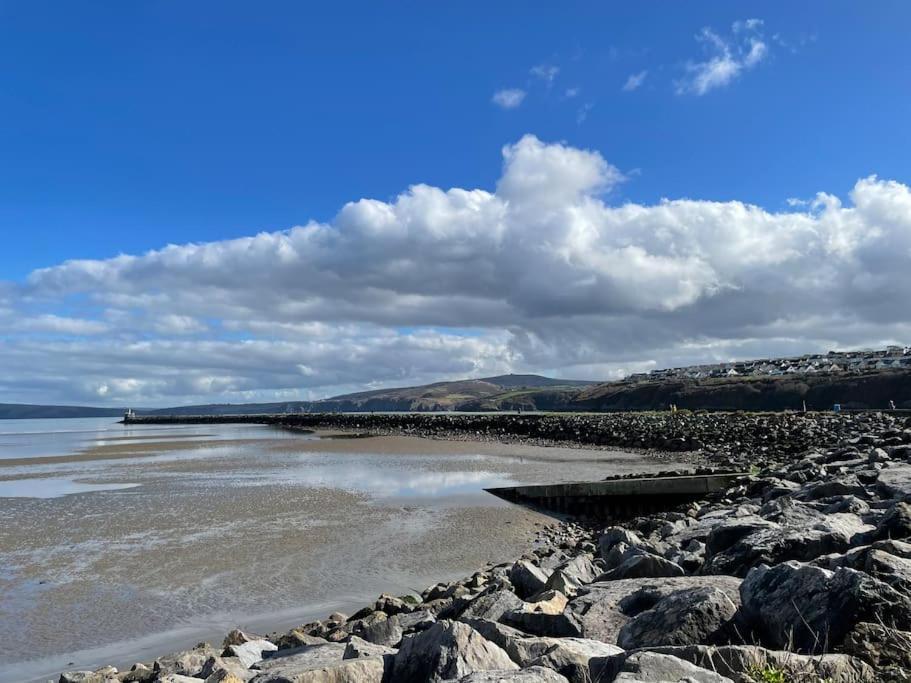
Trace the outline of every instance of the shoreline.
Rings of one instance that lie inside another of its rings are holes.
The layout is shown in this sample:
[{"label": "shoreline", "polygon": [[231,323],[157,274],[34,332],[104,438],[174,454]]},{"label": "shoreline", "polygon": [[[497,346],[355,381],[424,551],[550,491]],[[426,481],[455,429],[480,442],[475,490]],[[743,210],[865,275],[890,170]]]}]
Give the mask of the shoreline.
[{"label": "shoreline", "polygon": [[[440,652],[470,664],[470,670],[514,677],[521,668],[529,681],[609,681],[645,671],[656,662],[696,681],[753,681],[759,666],[801,680],[811,676],[838,681],[902,681],[911,675],[911,655],[900,644],[911,635],[911,420],[883,414],[843,415],[814,414],[770,415],[685,415],[672,426],[691,430],[703,444],[701,455],[712,463],[749,462],[755,473],[726,490],[674,510],[645,515],[605,529],[588,529],[568,520],[546,530],[542,542],[517,560],[483,568],[463,579],[430,586],[416,600],[388,595],[350,616],[335,614],[284,633],[261,637],[234,631],[220,644],[165,657],[129,673],[99,672],[100,681],[163,680],[176,673],[214,682],[231,676],[254,681],[426,680],[427,675],[469,681],[490,679],[443,675]],[[622,417],[640,430],[621,438],[637,441],[669,424],[665,415]],[[481,435],[475,430],[458,440],[502,439],[507,433]],[[445,424],[419,436],[439,437],[452,430],[452,417]]]}]

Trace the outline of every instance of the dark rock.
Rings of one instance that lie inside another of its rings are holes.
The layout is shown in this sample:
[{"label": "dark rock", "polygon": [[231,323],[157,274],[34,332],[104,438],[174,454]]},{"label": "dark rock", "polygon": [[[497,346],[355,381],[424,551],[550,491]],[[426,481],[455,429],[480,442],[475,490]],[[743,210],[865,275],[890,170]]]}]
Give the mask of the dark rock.
[{"label": "dark rock", "polygon": [[825,681],[844,683],[873,683],[878,680],[872,668],[860,659],[844,654],[828,654],[812,656],[802,655],[790,651],[772,650],[750,645],[711,646],[695,645],[696,646],[656,647],[649,651],[670,655],[730,678],[737,683],[756,683],[756,679],[749,672],[758,670],[769,669],[781,672],[784,681],[815,683]]},{"label": "dark rock", "polygon": [[637,578],[651,578],[683,576],[685,572],[680,566],[664,558],[646,551],[638,551],[634,554],[630,554],[615,568],[599,576],[596,580],[600,582]]},{"label": "dark rock", "polygon": [[652,608],[638,614],[623,626],[618,635],[618,645],[625,649],[645,648],[663,645],[685,645],[710,643],[715,635],[729,622],[737,611],[737,607],[724,591],[713,587],[702,587],[677,591],[659,600]]},{"label": "dark rock", "polygon": [[794,647],[798,652],[819,653],[840,645],[847,634],[860,622],[874,622],[903,629],[911,625],[911,599],[882,582],[862,572],[844,568],[833,571],[791,561],[771,568],[763,566],[751,571],[741,585],[742,610],[749,624],[756,629],[763,641],[776,648]]},{"label": "dark rock", "polygon": [[631,579],[590,584],[579,595],[569,603],[564,615],[578,630],[581,637],[594,639],[616,645],[618,634],[630,619],[655,606],[661,599],[681,590],[696,588],[711,587],[722,590],[735,605],[740,603],[739,589],[740,579],[723,576],[675,577],[648,579]]},{"label": "dark rock", "polygon": [[524,599],[542,591],[545,587],[549,576],[548,572],[526,560],[520,560],[513,565],[509,575],[510,580],[514,586],[519,597]]},{"label": "dark rock", "polygon": [[458,622],[440,621],[420,633],[404,638],[398,653],[394,658],[392,680],[404,683],[458,679],[476,671],[495,670],[514,670],[518,668],[503,649],[486,639],[468,625]]},{"label": "dark rock", "polygon": [[876,624],[866,623],[859,623],[846,637],[844,643],[844,651],[864,660],[875,667],[898,667],[909,670],[909,678],[911,678],[911,632],[893,629]]},{"label": "dark rock", "polygon": [[666,683],[670,682],[705,683],[733,683],[731,679],[710,670],[699,667],[687,661],[668,654],[646,651],[640,651],[592,661],[591,666],[594,681],[614,681],[614,683]]},{"label": "dark rock", "polygon": [[550,669],[542,667],[533,667],[528,669],[518,670],[476,672],[460,678],[458,683],[567,683],[567,679]]}]

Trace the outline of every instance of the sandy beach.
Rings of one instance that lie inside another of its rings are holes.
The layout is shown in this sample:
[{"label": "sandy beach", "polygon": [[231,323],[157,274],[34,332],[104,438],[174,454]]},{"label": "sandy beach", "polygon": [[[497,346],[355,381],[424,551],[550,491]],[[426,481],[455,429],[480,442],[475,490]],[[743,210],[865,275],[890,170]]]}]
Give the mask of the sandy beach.
[{"label": "sandy beach", "polygon": [[383,592],[403,594],[521,554],[550,518],[500,501],[481,489],[520,482],[581,479],[666,468],[668,462],[652,462],[636,454],[490,443],[455,442],[400,436],[338,439],[339,433],[308,435],[263,426],[219,425],[174,431],[133,429],[127,434],[108,429],[69,452],[16,458],[8,448],[0,462],[0,646],[0,680],[38,680],[59,670],[110,659],[125,666],[180,643],[216,638],[234,625],[260,631],[286,628],[338,609],[353,609]]}]

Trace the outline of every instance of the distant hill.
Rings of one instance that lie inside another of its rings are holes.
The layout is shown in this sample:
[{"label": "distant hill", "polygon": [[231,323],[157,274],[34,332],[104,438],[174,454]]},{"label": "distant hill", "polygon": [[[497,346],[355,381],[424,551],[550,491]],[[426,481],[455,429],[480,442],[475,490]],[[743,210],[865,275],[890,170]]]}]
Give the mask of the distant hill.
[{"label": "distant hill", "polygon": [[80,406],[63,406],[20,404],[0,404],[0,419],[37,419],[100,417],[116,417],[123,416],[124,408],[103,408]]},{"label": "distant hill", "polygon": [[557,379],[534,375],[510,375],[442,382],[416,386],[374,390],[337,396],[319,401],[247,404],[213,404],[168,408],[150,411],[137,411],[143,414],[206,415],[227,415],[249,413],[312,412],[426,411],[464,410],[467,404],[471,410],[489,408],[475,408],[478,402],[519,393],[555,390],[571,393],[599,383],[588,381]]},{"label": "distant hill", "polygon": [[[507,375],[353,393],[313,402],[288,402],[194,405],[135,411],[145,415],[215,415],[268,414],[294,412],[476,411],[518,410],[567,411],[616,411],[665,410],[672,403],[685,410],[800,410],[805,402],[810,410],[830,409],[837,402],[845,408],[886,409],[892,400],[898,408],[911,409],[911,370],[879,370],[855,373],[775,376],[769,377],[725,377],[705,379],[650,379],[643,381],[603,383],[549,378],[536,375]],[[124,409],[71,406],[0,404],[0,419],[86,417],[112,417],[122,415]]]}]

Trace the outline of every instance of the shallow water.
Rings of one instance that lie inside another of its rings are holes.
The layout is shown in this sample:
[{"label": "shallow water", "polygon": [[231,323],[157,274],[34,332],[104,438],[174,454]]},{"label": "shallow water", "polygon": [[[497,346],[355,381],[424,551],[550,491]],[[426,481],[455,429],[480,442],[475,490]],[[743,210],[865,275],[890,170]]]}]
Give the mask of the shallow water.
[{"label": "shallow water", "polygon": [[81,420],[0,421],[0,681],[47,680],[64,669],[93,668],[108,663],[124,666],[205,640],[218,640],[235,625],[259,632],[284,629],[339,609],[352,611],[384,592],[400,594],[470,573],[487,562],[505,561],[527,549],[535,528],[550,519],[503,502],[482,489],[522,482],[592,479],[618,473],[663,469],[669,465],[622,453],[427,440],[402,437],[328,439],[257,425],[123,426],[108,418]]}]

